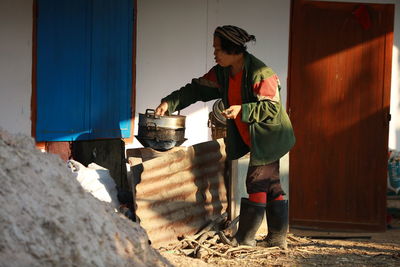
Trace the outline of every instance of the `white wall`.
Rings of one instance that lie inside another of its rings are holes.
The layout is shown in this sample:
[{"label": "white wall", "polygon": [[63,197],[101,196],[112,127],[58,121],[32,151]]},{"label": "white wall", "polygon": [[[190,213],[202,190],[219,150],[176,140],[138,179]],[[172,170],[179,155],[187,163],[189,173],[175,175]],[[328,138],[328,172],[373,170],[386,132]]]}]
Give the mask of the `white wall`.
[{"label": "white wall", "polygon": [[32,58],[32,10],[33,0],[1,0],[0,3],[0,98],[0,127],[12,133],[21,133],[31,135],[31,93],[32,89],[31,82]]},{"label": "white wall", "polygon": [[[137,0],[137,58],[136,113],[144,113],[147,108],[156,109],[162,97],[190,82],[192,78],[200,76],[206,72],[206,62],[207,32],[207,13],[205,1],[196,1],[176,0],[172,1],[154,0]],[[207,128],[207,117],[202,115],[206,114],[207,110],[204,103],[198,103],[186,109],[180,114],[189,116],[186,122],[186,137],[190,140],[185,145],[197,143],[202,140],[207,140],[208,133]],[[137,132],[137,118],[134,125]]]},{"label": "white wall", "polygon": [[[250,1],[236,0],[172,0],[168,1],[158,0],[137,0],[137,78],[136,113],[144,113],[147,108],[156,108],[161,98],[207,72],[214,65],[212,44],[213,32],[217,26],[228,24],[239,26],[256,36],[257,40],[255,44],[248,44],[249,50],[271,67],[278,73],[283,85],[282,96],[284,103],[286,99],[286,87],[288,55],[290,0],[254,0]],[[210,140],[210,134],[207,126],[208,114],[214,101],[208,103],[197,103],[183,110],[181,114],[186,115],[186,135],[187,141],[182,145],[190,145]],[[137,142],[132,147],[140,146]],[[137,132],[137,119],[135,124]]]}]

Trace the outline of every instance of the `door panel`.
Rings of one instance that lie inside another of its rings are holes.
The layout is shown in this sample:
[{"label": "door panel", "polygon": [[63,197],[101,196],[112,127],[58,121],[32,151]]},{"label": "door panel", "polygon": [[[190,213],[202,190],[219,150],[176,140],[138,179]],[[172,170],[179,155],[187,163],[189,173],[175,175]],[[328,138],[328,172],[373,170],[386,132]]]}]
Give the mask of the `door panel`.
[{"label": "door panel", "polygon": [[45,0],[37,0],[37,116],[36,141],[63,141],[86,140],[105,138],[130,138],[130,128],[132,115],[131,106],[132,82],[132,46],[133,18],[133,0],[61,0],[57,1]]},{"label": "door panel", "polygon": [[101,138],[113,136],[125,137],[129,137],[130,131],[131,105],[132,65],[132,34],[133,8],[131,0],[97,0],[93,2],[92,56],[92,84],[91,101],[92,99],[91,113],[92,138]]},{"label": "door panel", "polygon": [[77,135],[89,132],[89,105],[87,105],[90,85],[90,54],[88,54],[90,43],[89,1],[73,0],[69,1],[39,0],[38,5],[38,11],[37,22],[38,26],[37,35],[37,117],[36,136],[38,141],[50,140],[54,141],[71,140]]},{"label": "door panel", "polygon": [[360,8],[360,4],[305,1],[294,1],[292,23],[289,87],[289,109],[296,136],[297,142],[290,154],[290,226],[298,226],[329,229],[385,230],[387,149],[391,58],[393,23],[393,5],[373,5],[363,6],[362,18],[354,16],[354,11]]}]

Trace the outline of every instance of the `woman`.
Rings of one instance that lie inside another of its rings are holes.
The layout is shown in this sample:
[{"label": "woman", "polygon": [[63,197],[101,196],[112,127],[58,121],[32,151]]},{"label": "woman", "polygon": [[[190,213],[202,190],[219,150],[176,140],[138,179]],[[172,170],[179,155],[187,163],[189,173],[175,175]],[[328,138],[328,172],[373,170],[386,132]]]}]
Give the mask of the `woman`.
[{"label": "woman", "polygon": [[287,248],[286,237],[288,226],[288,203],[283,198],[284,192],[281,187],[279,176],[279,159],[291,149],[295,142],[293,131],[289,118],[280,101],[280,82],[274,71],[248,52],[245,43],[256,40],[243,29],[230,25],[215,28],[213,45],[216,64],[208,73],[162,99],[160,104],[156,109],[155,113],[161,116],[184,108],[198,101],[205,101],[221,98],[226,108],[222,114],[227,118],[227,136],[225,140],[228,160],[238,159],[250,151],[250,161],[246,181],[246,188],[250,198],[242,198],[240,210],[239,228],[232,240],[222,237],[223,241],[232,245],[255,245],[255,235],[263,220],[264,212],[266,212],[268,228],[268,234],[263,243],[268,246],[277,246]]}]

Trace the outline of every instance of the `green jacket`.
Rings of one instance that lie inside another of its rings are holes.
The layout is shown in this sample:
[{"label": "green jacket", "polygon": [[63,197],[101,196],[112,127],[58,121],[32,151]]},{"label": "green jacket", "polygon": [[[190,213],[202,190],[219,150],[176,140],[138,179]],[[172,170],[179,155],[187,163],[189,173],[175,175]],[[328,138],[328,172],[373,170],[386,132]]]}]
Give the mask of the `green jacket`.
[{"label": "green jacket", "polygon": [[[233,120],[227,120],[227,137],[225,138],[227,157],[231,160],[240,158],[250,151],[250,165],[264,165],[278,160],[292,148],[295,142],[293,130],[290,120],[280,101],[280,88],[279,80],[274,71],[252,55],[246,52],[244,55],[245,59],[242,82],[242,121],[249,125],[251,144],[250,148],[244,143],[239,133]],[[168,112],[171,113],[177,110],[180,110],[198,101],[206,102],[215,99],[222,98],[225,107],[229,107],[228,98],[229,76],[229,68],[216,65],[206,74],[202,77],[197,79],[193,79],[191,83],[173,92],[161,100],[168,102]]]}]

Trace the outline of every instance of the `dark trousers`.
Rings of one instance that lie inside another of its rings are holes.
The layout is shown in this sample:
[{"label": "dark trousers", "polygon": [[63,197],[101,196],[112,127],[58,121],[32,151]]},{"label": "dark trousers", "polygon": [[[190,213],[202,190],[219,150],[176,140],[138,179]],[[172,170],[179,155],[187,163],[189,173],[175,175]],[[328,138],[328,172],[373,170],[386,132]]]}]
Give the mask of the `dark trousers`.
[{"label": "dark trousers", "polygon": [[267,202],[272,201],[280,195],[285,195],[280,183],[279,170],[279,160],[272,163],[266,165],[254,166],[249,166],[247,174],[246,183],[247,193],[249,194],[263,192],[267,192]]}]

